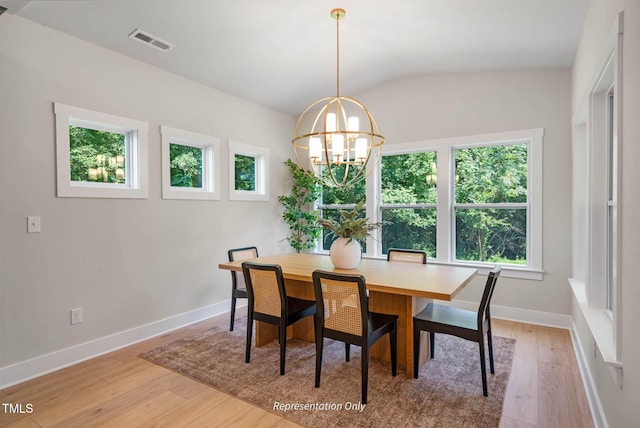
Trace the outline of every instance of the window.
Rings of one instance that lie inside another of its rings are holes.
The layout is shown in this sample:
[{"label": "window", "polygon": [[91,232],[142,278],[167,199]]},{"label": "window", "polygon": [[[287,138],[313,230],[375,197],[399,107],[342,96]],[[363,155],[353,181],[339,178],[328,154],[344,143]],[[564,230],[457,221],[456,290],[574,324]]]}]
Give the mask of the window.
[{"label": "window", "polygon": [[384,146],[379,171],[370,185],[376,201],[374,211],[366,213],[373,221],[383,221],[381,232],[370,241],[372,248],[368,255],[382,257],[390,247],[412,248],[426,250],[429,258],[440,263],[470,264],[485,270],[497,263],[503,265],[505,275],[530,279],[542,279],[542,129],[527,130]]},{"label": "window", "polygon": [[381,190],[380,217],[383,223],[382,234],[382,254],[386,254],[389,248],[400,248],[426,250],[428,257],[435,257],[436,253],[437,156],[436,151],[426,151],[406,154],[386,155],[381,158]]},{"label": "window", "polygon": [[219,148],[221,139],[165,126],[161,126],[162,140],[162,180],[163,186],[162,194],[164,199],[220,200]]},{"label": "window", "polygon": [[[326,186],[322,186],[321,200],[318,207],[321,212],[320,214],[322,218],[333,219],[337,221],[340,219],[339,210],[352,210],[361,200],[365,199],[365,181],[360,181],[348,188],[337,188]],[[336,238],[325,229],[323,231],[319,249],[328,251]],[[345,164],[340,167],[334,167],[332,170],[336,177],[337,182],[341,182],[344,177],[345,172],[350,176],[358,171],[354,168],[347,169]],[[323,173],[327,173],[326,166],[323,166]],[[363,251],[366,251],[366,244],[362,244]]]},{"label": "window", "polygon": [[59,197],[137,198],[148,198],[147,173],[147,139],[148,125],[144,122],[57,103],[55,103],[56,131],[57,193]]},{"label": "window", "polygon": [[526,143],[505,144],[453,149],[454,169],[454,221],[455,245],[454,260],[523,265],[527,265],[527,231],[528,148]]},{"label": "window", "polygon": [[229,144],[229,166],[230,188],[230,200],[242,200],[265,201],[269,201],[268,185],[269,150],[251,145],[230,141]]}]

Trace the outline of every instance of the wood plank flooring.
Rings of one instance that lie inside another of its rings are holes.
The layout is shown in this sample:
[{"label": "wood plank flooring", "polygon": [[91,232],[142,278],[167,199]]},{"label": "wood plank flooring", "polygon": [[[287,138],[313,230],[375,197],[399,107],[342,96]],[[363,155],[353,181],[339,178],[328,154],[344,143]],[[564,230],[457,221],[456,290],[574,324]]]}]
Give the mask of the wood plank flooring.
[{"label": "wood plank flooring", "polygon": [[[0,391],[0,402],[7,403],[33,404],[33,413],[6,413],[0,406],[0,427],[200,427],[223,426],[280,427],[299,427],[295,423],[137,357],[140,353],[214,326],[228,324],[228,315],[223,315],[169,333]],[[500,428],[525,427],[593,427],[592,420],[568,331],[496,319],[493,323],[495,336],[514,337],[517,341],[510,381],[506,393]]]}]

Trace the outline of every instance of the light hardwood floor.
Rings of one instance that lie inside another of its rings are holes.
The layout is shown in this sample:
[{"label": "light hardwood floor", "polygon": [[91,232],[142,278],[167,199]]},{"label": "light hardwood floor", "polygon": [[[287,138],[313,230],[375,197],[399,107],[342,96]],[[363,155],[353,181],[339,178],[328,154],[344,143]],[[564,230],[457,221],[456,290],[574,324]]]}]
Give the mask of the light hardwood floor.
[{"label": "light hardwood floor", "polygon": [[[296,427],[299,426],[278,416],[137,357],[140,353],[214,326],[228,323],[228,315],[210,319],[38,378],[0,391],[0,402],[34,406],[32,413],[6,414],[0,406],[0,426],[5,427],[202,427],[221,426]],[[517,342],[511,375],[505,398],[501,427],[593,427],[592,421],[570,337],[569,331],[495,319],[493,323],[495,335],[515,338]]]}]

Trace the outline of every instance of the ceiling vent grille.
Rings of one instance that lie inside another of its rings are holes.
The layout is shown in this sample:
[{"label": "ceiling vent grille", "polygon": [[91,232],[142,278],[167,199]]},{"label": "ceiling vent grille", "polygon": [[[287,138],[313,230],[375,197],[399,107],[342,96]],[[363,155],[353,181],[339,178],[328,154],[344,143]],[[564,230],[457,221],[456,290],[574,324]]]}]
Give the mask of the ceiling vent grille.
[{"label": "ceiling vent grille", "polygon": [[141,42],[154,47],[165,52],[170,50],[174,46],[167,42],[162,40],[151,34],[142,30],[136,29],[128,36]]}]

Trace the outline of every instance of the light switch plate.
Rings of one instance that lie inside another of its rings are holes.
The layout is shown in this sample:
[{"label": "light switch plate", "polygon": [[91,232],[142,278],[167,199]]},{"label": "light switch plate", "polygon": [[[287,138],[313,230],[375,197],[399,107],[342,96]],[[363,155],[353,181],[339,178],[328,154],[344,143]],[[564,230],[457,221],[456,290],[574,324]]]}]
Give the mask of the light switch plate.
[{"label": "light switch plate", "polygon": [[39,216],[28,216],[27,219],[27,232],[30,233],[40,233],[41,231],[41,220]]}]

